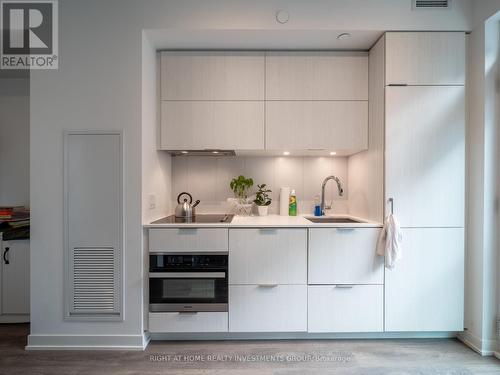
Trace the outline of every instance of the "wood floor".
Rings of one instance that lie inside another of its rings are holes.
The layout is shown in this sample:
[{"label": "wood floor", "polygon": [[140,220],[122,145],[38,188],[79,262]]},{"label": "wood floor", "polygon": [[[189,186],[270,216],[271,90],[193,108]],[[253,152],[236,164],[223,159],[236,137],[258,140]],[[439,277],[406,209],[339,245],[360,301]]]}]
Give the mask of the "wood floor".
[{"label": "wood floor", "polygon": [[145,352],[103,351],[41,351],[25,352],[24,348],[29,325],[0,325],[0,374],[20,374],[25,375],[48,374],[100,374],[118,374],[123,375],[138,374],[203,374],[207,375],[220,374],[235,375],[252,374],[302,375],[313,374],[371,374],[384,375],[399,374],[452,374],[456,375],[475,374],[500,374],[500,361],[490,357],[482,357],[455,340],[442,339],[436,340],[375,340],[247,341],[189,342],[152,342]]}]

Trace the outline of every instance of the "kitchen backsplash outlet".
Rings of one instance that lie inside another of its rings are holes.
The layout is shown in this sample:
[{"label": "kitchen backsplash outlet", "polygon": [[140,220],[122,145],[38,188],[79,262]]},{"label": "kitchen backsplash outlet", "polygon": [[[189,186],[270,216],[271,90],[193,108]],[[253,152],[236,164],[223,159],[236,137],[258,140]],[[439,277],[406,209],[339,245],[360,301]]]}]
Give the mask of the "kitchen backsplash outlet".
[{"label": "kitchen backsplash outlet", "polygon": [[348,213],[348,204],[349,190],[347,178],[347,157],[242,157],[181,157],[172,157],[172,202],[179,192],[186,191],[190,192],[195,200],[200,198],[201,202],[197,209],[197,213],[210,212],[226,212],[231,208],[226,199],[234,196],[229,186],[229,182],[232,178],[241,174],[254,179],[254,186],[252,192],[257,190],[257,184],[266,183],[272,191],[272,203],[269,210],[273,214],[277,214],[279,210],[279,193],[280,187],[285,186],[295,189],[298,202],[298,214],[312,214],[314,209],[314,196],[320,194],[322,180],[329,175],[334,174],[340,178],[344,187],[345,193],[343,197],[339,197],[336,187],[332,184],[327,187],[327,201],[333,200],[333,213]]}]

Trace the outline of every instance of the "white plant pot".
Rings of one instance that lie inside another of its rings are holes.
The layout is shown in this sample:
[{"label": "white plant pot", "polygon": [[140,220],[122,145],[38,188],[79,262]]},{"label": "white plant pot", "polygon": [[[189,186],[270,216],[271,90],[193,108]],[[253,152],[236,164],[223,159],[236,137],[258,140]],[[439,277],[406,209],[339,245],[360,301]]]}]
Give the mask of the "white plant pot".
[{"label": "white plant pot", "polygon": [[267,216],[268,214],[268,210],[269,206],[257,206],[258,211],[258,215],[261,216]]}]

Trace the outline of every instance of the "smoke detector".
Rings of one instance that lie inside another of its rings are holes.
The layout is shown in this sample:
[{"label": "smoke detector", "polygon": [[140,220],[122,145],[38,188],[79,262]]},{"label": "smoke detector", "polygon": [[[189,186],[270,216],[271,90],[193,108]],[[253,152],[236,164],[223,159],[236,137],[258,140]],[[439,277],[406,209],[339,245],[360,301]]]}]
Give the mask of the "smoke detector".
[{"label": "smoke detector", "polygon": [[289,20],[289,15],[288,11],[284,10],[279,10],[276,14],[276,21],[279,23],[284,24],[288,22]]}]

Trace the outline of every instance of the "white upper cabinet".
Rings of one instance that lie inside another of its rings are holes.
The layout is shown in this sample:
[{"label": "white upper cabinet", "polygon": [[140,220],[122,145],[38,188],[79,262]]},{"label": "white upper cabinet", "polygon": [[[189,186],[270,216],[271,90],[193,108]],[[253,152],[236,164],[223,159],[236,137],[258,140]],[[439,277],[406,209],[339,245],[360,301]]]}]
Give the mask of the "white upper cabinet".
[{"label": "white upper cabinet", "polygon": [[166,150],[194,150],[217,149],[252,150],[332,150],[344,154],[350,154],[368,149],[368,56],[366,52],[301,51],[279,52],[232,51],[163,51],[161,55],[161,111],[159,148]]},{"label": "white upper cabinet", "polygon": [[248,150],[264,149],[264,101],[163,101],[161,105],[161,131],[160,140],[162,149],[175,150],[231,149]]},{"label": "white upper cabinet", "polygon": [[465,143],[465,88],[461,86],[433,86],[419,87],[386,87],[386,148],[385,157],[386,163],[385,176],[386,198],[394,198],[394,211],[403,227],[464,227]]},{"label": "white upper cabinet", "polygon": [[266,150],[327,150],[350,154],[368,149],[368,57],[366,52],[268,52],[266,56]]},{"label": "white upper cabinet", "polygon": [[386,84],[429,85],[465,85],[465,34],[461,32],[387,32],[386,37]]},{"label": "white upper cabinet", "polygon": [[366,52],[339,52],[323,51],[319,52],[309,51],[276,52],[266,53],[266,100],[368,100],[368,57]]},{"label": "white upper cabinet", "polygon": [[255,150],[264,149],[264,96],[265,58],[263,52],[237,51],[170,51],[161,53],[161,96],[160,149],[171,150],[234,149],[241,150]]},{"label": "white upper cabinet", "polygon": [[161,53],[161,100],[264,100],[264,89],[265,65],[263,52],[243,51],[166,51]]},{"label": "white upper cabinet", "polygon": [[320,149],[336,151],[346,151],[350,153],[357,152],[368,148],[368,101],[268,101],[266,105],[266,149],[271,150],[311,150]]}]

